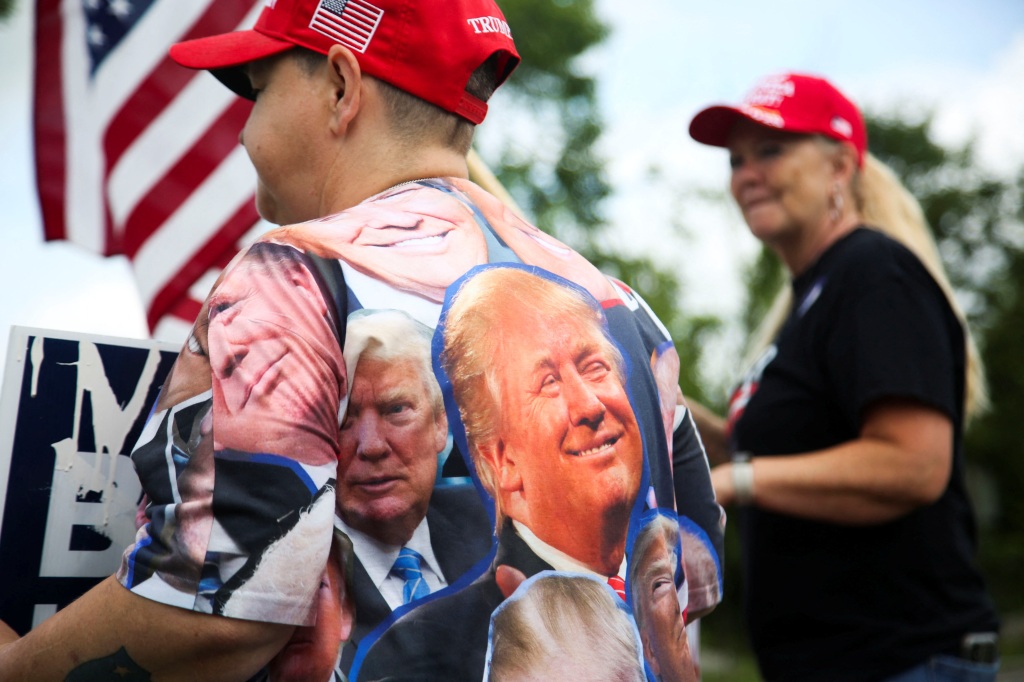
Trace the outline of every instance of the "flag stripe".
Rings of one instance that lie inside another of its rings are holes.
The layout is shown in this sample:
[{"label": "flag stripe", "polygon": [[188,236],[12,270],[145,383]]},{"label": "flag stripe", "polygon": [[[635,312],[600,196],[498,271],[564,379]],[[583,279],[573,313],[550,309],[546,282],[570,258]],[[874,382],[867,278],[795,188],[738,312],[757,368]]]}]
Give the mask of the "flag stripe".
[{"label": "flag stripe", "polygon": [[[134,93],[116,110],[108,112],[110,122],[104,141],[104,152],[110,166],[114,165],[129,144],[151,124],[178,95],[182,89],[193,78],[209,79],[207,74],[183,68],[164,56],[145,79],[136,84]],[[247,9],[243,6],[251,3],[239,3],[235,1],[216,0],[192,28],[179,38],[183,40],[234,30],[247,17]]]},{"label": "flag stripe", "polygon": [[[236,252],[237,243],[235,239],[227,239],[227,233],[232,232],[242,233],[253,224],[253,209],[250,202],[239,208],[224,224],[225,229],[219,232],[206,242],[194,256],[180,268],[175,276],[169,279],[165,286],[153,296],[148,309],[147,318],[151,328],[155,327],[158,321],[173,307],[186,296],[191,284],[209,268],[208,262],[213,254],[220,254],[223,261],[224,251]],[[219,260],[215,255],[211,260]]]},{"label": "flag stripe", "polygon": [[[216,101],[228,103],[232,95],[207,74],[185,69],[164,56],[146,79],[140,82],[136,91],[112,117],[104,139],[105,172],[109,181],[123,154],[171,107],[176,105],[182,94],[204,89],[212,93],[215,88],[220,88],[208,101],[201,102],[187,101],[185,105],[192,109],[191,116],[186,113],[183,119],[202,120],[196,113],[209,111]],[[194,25],[179,39],[186,39],[237,29],[239,21],[248,20],[252,13],[249,2],[224,2],[220,0],[210,6]],[[122,223],[124,211],[119,211],[118,195],[114,184],[109,186],[109,197],[113,222],[107,225],[109,248],[115,253],[126,253],[131,244],[136,244],[148,237],[159,226],[151,225],[144,235],[131,236],[128,226]],[[154,133],[168,140],[178,141],[187,146],[193,142],[196,131],[159,130]],[[167,147],[165,154],[179,152],[179,143]],[[150,156],[151,167],[155,173],[161,171],[154,157]],[[160,7],[171,7],[165,1]],[[191,83],[200,83],[192,88]],[[178,31],[174,31],[176,41]]]},{"label": "flag stripe", "polygon": [[[208,75],[179,67],[166,56],[171,43],[252,25],[265,4],[259,0],[136,0],[130,4],[105,0],[40,0],[36,3],[35,138],[39,195],[46,240],[66,239],[101,254],[125,254],[131,260],[152,330],[166,314],[180,320],[199,310],[197,280],[229,260],[237,251],[239,242],[258,222],[253,199],[255,176],[237,138],[251,105],[233,96]],[[184,325],[171,321],[168,326],[180,334]]]},{"label": "flag stripe", "polygon": [[[132,228],[125,225],[130,214],[156,189],[152,187],[182,162],[183,151],[195,146],[197,142],[211,136],[223,138],[218,161],[224,158],[238,144],[238,140],[219,133],[223,126],[240,129],[251,106],[248,101],[240,99],[210,76],[192,80],[174,101],[131,144],[111,168],[107,181],[111,211],[118,236],[128,233],[128,239],[124,243],[124,251],[130,252],[133,244],[147,237],[152,228],[144,234],[132,236]],[[232,106],[236,108],[242,118],[225,117]],[[170,139],[176,139],[178,144],[167,144]]]},{"label": "flag stripe", "polygon": [[[203,16],[208,13],[206,0],[187,0],[177,3],[158,0],[151,4],[148,11],[136,20],[132,28],[109,54],[96,71],[89,85],[95,119],[117,127],[131,122],[115,120],[119,112],[138,107],[137,116],[143,116],[148,109],[161,104],[160,100],[139,100],[136,95],[156,73],[167,72],[180,83],[192,77],[194,72],[174,65],[167,55],[167,50],[172,42],[195,34],[194,26],[203,21]],[[134,105],[127,104],[134,99]],[[169,82],[171,88],[175,82]]]},{"label": "flag stripe", "polygon": [[[188,198],[179,208],[138,250],[132,259],[138,272],[146,276],[146,280],[140,279],[139,286],[144,304],[148,306],[157,292],[193,259],[210,237],[209,225],[216,225],[218,236],[225,228],[220,227],[230,221],[240,205],[248,206],[252,217],[251,225],[256,222],[256,215],[251,196],[251,188],[255,183],[255,178],[244,150],[238,147],[202,184],[198,185]],[[221,238],[230,243],[236,242],[249,226],[235,227],[231,233]],[[220,254],[209,254],[208,259],[216,258]]]},{"label": "flag stripe", "polygon": [[34,140],[36,155],[36,178],[44,229],[44,238],[48,240],[62,240],[67,238],[67,226],[65,221],[66,137],[62,112],[64,111],[62,73],[59,48],[63,39],[63,26],[60,16],[60,0],[37,0],[36,46],[48,46],[46,58],[42,58],[37,54],[35,62],[34,105]]},{"label": "flag stripe", "polygon": [[193,298],[183,298],[177,300],[168,310],[167,315],[171,315],[183,321],[192,322],[198,317],[202,306],[201,302]]},{"label": "flag stripe", "polygon": [[[227,128],[242,128],[252,106],[249,102],[236,97],[212,128],[206,131],[167,173],[164,177],[152,184],[150,190],[123,224],[124,235],[123,253],[132,259],[145,242],[156,232],[156,228],[165,224],[188,198],[196,186],[210,177],[231,153],[240,149],[238,143],[219,132]],[[241,189],[244,197],[251,197],[252,185],[243,185]]]},{"label": "flag stripe", "polygon": [[[189,333],[193,325],[194,319],[186,321],[175,312],[176,309],[172,309],[160,319],[153,330],[153,334],[154,338],[167,340],[174,339],[181,341],[188,338]],[[181,315],[187,314],[186,309],[183,308]]]},{"label": "flag stripe", "polygon": [[109,237],[103,181],[103,164],[99,149],[99,140],[106,121],[96,116],[97,101],[89,51],[82,37],[89,29],[80,6],[72,9],[73,0],[63,0],[62,9],[64,25],[61,43],[51,46],[37,46],[37,58],[44,59],[38,52],[44,49],[59,56],[62,72],[64,130],[67,136],[66,151],[66,196],[65,219],[67,223],[67,239],[99,253],[110,255],[115,252],[109,248]]}]

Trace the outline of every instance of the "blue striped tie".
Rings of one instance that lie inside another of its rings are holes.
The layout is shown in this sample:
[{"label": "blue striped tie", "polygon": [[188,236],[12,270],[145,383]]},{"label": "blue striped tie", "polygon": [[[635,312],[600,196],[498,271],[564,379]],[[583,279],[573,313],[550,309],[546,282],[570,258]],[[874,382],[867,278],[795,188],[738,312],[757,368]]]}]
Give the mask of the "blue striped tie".
[{"label": "blue striped tie", "polygon": [[414,550],[403,546],[390,572],[405,581],[403,596],[406,604],[413,600],[422,598],[430,594],[430,589],[423,577],[421,569],[422,556]]}]

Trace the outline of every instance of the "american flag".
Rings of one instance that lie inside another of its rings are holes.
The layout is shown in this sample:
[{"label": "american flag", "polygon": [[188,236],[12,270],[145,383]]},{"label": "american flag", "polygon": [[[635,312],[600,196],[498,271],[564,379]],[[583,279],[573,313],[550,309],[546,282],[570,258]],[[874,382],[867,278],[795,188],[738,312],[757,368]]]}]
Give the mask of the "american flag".
[{"label": "american flag", "polygon": [[310,27],[349,48],[362,53],[365,52],[383,16],[383,10],[363,0],[321,0],[311,20]]},{"label": "american flag", "polygon": [[251,107],[210,76],[175,65],[166,54],[171,43],[251,26],[263,4],[258,0],[37,0],[34,115],[37,182],[46,240],[67,240],[104,255],[124,254],[132,264],[151,330],[158,339],[183,340],[215,276],[253,231],[261,230],[254,204],[255,175],[237,138]]}]

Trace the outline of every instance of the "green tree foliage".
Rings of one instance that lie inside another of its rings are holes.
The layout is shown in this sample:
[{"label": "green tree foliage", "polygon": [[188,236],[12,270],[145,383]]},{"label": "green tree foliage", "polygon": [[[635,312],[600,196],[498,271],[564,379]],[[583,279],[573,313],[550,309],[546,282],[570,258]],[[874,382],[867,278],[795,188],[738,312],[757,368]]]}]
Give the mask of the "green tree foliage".
[{"label": "green tree foliage", "polygon": [[787,285],[787,277],[781,262],[774,252],[766,247],[762,247],[756,259],[743,275],[747,291],[747,299],[744,306],[741,322],[744,330],[748,336],[753,333],[768,312],[772,303],[782,287]]},{"label": "green tree foliage", "polygon": [[593,0],[502,0],[501,6],[514,35],[523,63],[503,90],[511,96],[512,104],[530,125],[521,124],[501,141],[500,159],[491,168],[534,222],[542,229],[574,247],[604,271],[637,289],[666,325],[685,356],[681,381],[685,393],[701,400],[706,398],[699,374],[701,341],[719,325],[715,317],[688,318],[679,312],[680,282],[675,273],[659,267],[649,258],[614,253],[601,246],[601,235],[608,227],[602,205],[610,192],[603,159],[596,153],[596,144],[604,128],[597,102],[597,80],[581,68],[581,57],[604,40],[609,30],[596,14]]},{"label": "green tree foliage", "polygon": [[15,0],[0,0],[0,21],[5,20],[13,11],[15,4]]},{"label": "green tree foliage", "polygon": [[530,113],[533,120],[531,133],[539,144],[528,145],[518,138],[507,139],[496,173],[541,228],[580,248],[591,245],[595,233],[606,224],[600,205],[609,192],[603,161],[595,154],[594,146],[603,128],[603,123],[597,108],[595,79],[580,69],[579,57],[600,43],[607,36],[607,28],[596,16],[592,0],[557,2],[550,0],[506,0],[501,6],[512,30],[523,62],[506,87],[523,110]]},{"label": "green tree foliage", "polygon": [[[968,459],[985,468],[987,485],[983,490],[995,495],[987,506],[994,508],[993,518],[986,519],[981,538],[981,559],[995,593],[1000,611],[1024,611],[1024,595],[1019,587],[1019,572],[1024,563],[1024,498],[1020,495],[1024,487],[1024,460],[1019,452],[1021,441],[1021,417],[1024,413],[1024,355],[1022,351],[1024,332],[1024,254],[1017,250],[1011,254],[1003,271],[1003,282],[990,300],[983,340],[983,353],[987,366],[992,408],[974,423],[967,435]],[[1017,648],[1024,649],[1024,642],[1017,642]],[[1018,220],[1024,218],[1018,211]]]}]

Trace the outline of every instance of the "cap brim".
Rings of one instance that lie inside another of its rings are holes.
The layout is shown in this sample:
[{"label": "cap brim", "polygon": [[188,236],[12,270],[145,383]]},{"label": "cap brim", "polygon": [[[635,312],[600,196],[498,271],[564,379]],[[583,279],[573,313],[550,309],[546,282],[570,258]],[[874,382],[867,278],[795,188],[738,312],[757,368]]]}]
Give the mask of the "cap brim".
[{"label": "cap brim", "polygon": [[274,38],[253,30],[245,30],[216,35],[185,41],[172,45],[170,49],[170,56],[177,63],[188,68],[213,70],[237,66],[277,54],[295,46],[293,43]]},{"label": "cap brim", "polygon": [[172,45],[169,52],[171,58],[178,64],[187,68],[208,70],[235,93],[249,99],[254,99],[248,78],[239,67],[251,62],[278,54],[294,47],[293,43],[268,36],[253,30],[247,30],[216,35],[182,42]]},{"label": "cap brim", "polygon": [[716,105],[704,109],[694,116],[689,127],[689,135],[698,142],[712,146],[723,147],[728,146],[728,138],[734,126],[739,119],[753,120],[737,108],[723,105]]}]

